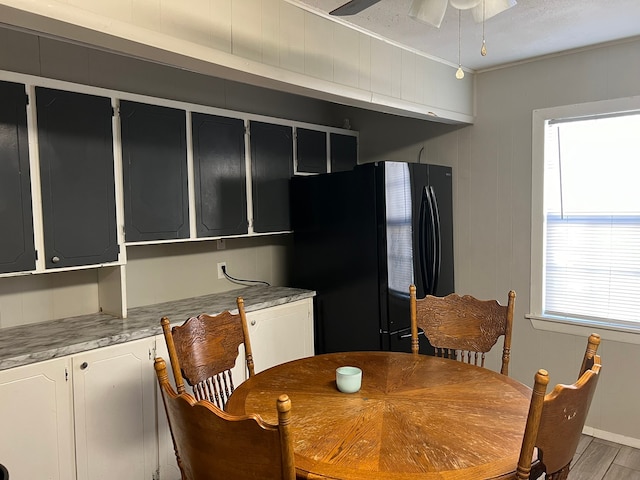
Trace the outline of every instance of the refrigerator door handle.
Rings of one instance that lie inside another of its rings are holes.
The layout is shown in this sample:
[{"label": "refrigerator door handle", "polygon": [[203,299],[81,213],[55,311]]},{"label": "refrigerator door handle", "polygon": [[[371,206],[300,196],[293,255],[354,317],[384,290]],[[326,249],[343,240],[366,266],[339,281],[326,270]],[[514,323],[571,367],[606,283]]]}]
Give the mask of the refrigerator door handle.
[{"label": "refrigerator door handle", "polygon": [[[388,331],[380,330],[381,335],[382,334],[397,335],[399,339],[411,338],[411,327],[407,327],[398,330],[392,331]],[[420,328],[418,328],[418,336],[423,335],[424,337],[424,330]]]},{"label": "refrigerator door handle", "polygon": [[427,278],[428,282],[425,289],[426,294],[435,295],[436,271],[437,263],[436,256],[438,251],[437,246],[436,217],[436,213],[434,209],[434,205],[435,197],[432,197],[432,187],[429,186],[425,187],[425,191],[429,213],[430,235],[430,259],[427,271]]},{"label": "refrigerator door handle", "polygon": [[[412,335],[409,330],[409,333],[398,333],[400,339],[412,338]],[[424,330],[420,329],[418,329],[418,336],[422,335],[422,336],[426,335],[424,333]]]},{"label": "refrigerator door handle", "polygon": [[314,314],[314,346],[315,352],[325,352],[325,341],[323,333],[325,329],[324,324],[324,311],[322,297],[316,295],[315,302],[316,310]]},{"label": "refrigerator door handle", "polygon": [[425,294],[429,293],[430,284],[428,276],[428,270],[426,254],[427,244],[426,246],[427,208],[429,193],[426,185],[423,190],[423,191],[420,209],[419,226],[419,243],[418,247],[419,253],[419,274]]},{"label": "refrigerator door handle", "polygon": [[432,186],[429,186],[430,195],[432,199],[433,210],[432,217],[434,248],[432,291],[432,295],[435,295],[441,270],[441,245],[442,241],[441,234],[441,227],[439,209],[435,192]]}]

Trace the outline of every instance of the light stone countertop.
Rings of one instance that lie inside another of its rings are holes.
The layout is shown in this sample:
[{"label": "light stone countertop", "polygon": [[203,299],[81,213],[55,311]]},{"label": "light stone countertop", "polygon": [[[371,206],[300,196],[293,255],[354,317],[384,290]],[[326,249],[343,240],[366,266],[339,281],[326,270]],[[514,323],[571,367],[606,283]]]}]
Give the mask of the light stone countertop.
[{"label": "light stone countertop", "polygon": [[129,309],[128,318],[124,319],[100,313],[0,329],[0,370],[42,361],[107,346],[157,335],[162,333],[160,319],[165,315],[174,323],[181,323],[190,317],[203,313],[216,314],[226,310],[236,310],[236,296],[242,296],[245,303],[245,311],[249,312],[288,303],[315,296],[315,291],[284,287],[252,286],[225,292]]}]

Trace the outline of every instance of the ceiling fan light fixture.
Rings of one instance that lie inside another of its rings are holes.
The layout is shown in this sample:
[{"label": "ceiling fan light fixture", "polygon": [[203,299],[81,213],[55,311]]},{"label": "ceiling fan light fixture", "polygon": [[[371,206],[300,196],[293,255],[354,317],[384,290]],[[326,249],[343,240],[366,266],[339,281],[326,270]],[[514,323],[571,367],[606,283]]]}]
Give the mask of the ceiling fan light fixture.
[{"label": "ceiling fan light fixture", "polygon": [[446,10],[448,4],[448,0],[413,0],[408,15],[414,19],[432,25],[437,28],[439,28],[443,20]]},{"label": "ceiling fan light fixture", "polygon": [[[485,0],[484,13],[484,21],[516,5],[518,1],[514,0]],[[481,1],[477,6],[473,7],[472,12],[475,22],[479,23],[483,21],[483,6]]]},{"label": "ceiling fan light fixture", "polygon": [[461,10],[465,10],[470,9],[476,7],[480,4],[482,0],[449,0],[449,2],[453,7]]}]

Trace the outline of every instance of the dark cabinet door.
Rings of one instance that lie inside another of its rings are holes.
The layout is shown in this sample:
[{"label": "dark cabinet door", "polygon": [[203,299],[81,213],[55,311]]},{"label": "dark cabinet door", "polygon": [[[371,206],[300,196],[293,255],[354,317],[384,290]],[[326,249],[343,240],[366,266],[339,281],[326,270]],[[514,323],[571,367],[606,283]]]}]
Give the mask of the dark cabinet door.
[{"label": "dark cabinet door", "polygon": [[119,249],[117,242],[115,205],[115,193],[111,103],[109,98],[36,87],[36,99],[45,251],[47,267],[59,267],[89,265],[117,261]]},{"label": "dark cabinet door", "polygon": [[244,124],[243,120],[196,113],[192,113],[193,154],[196,206],[196,221],[198,237],[230,235],[247,233],[248,229],[247,217]]},{"label": "dark cabinet door", "polygon": [[186,151],[186,113],[182,110],[127,101],[122,101],[120,105],[121,119],[122,153],[125,214],[125,238],[127,242],[189,238],[188,189]]},{"label": "dark cabinet door", "polygon": [[35,269],[35,253],[32,210],[26,112],[27,98],[24,85],[7,82],[0,82],[0,224],[2,228],[0,235],[0,273],[31,270]]},{"label": "dark cabinet door", "polygon": [[357,165],[357,137],[353,136],[334,133],[330,134],[331,171],[335,172],[352,170]]},{"label": "dark cabinet door", "polygon": [[314,173],[327,173],[327,155],[326,132],[312,130],[301,128],[296,128],[297,168],[297,172]]},{"label": "dark cabinet door", "polygon": [[293,174],[293,152],[292,131],[291,127],[252,121],[250,125],[252,180],[253,217],[254,231],[260,233],[290,230],[289,203],[289,181]]}]

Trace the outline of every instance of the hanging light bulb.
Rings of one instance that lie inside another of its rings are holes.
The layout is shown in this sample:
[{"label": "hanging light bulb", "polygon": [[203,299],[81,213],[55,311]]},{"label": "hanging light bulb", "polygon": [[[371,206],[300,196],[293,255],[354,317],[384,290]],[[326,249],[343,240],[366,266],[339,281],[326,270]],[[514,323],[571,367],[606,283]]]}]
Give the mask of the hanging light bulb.
[{"label": "hanging light bulb", "polygon": [[464,78],[464,72],[461,66],[461,14],[461,10],[458,10],[458,60],[459,66],[455,74],[456,79],[460,80]]},{"label": "hanging light bulb", "polygon": [[486,57],[487,53],[485,37],[485,31],[486,9],[486,0],[482,0],[483,15],[482,20],[482,38],[481,55]]}]

